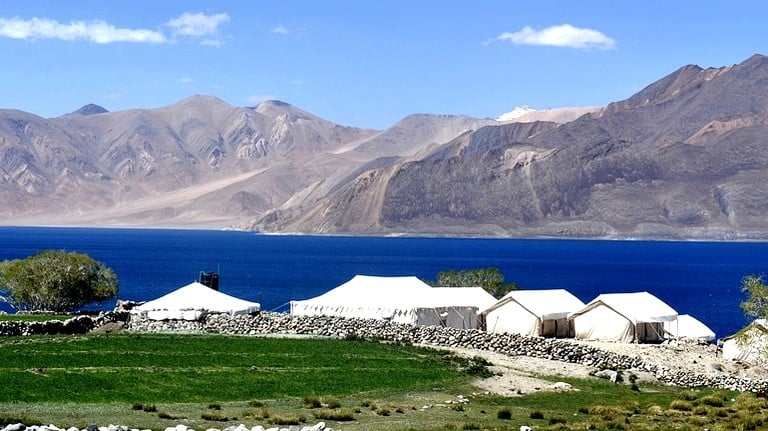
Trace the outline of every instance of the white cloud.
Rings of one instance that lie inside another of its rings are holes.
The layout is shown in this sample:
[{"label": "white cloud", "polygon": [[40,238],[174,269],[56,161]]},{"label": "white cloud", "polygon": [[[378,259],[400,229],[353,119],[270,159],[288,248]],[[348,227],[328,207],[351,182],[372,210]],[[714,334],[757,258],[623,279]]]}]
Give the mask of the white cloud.
[{"label": "white cloud", "polygon": [[227,22],[230,20],[228,13],[220,13],[212,15],[207,15],[203,13],[194,13],[186,12],[181,15],[168,21],[167,25],[172,28],[175,35],[190,36],[196,37],[214,34],[217,30],[220,24]]},{"label": "white cloud", "polygon": [[16,39],[28,40],[47,39],[56,39],[68,41],[85,40],[99,44],[105,44],[117,42],[150,43],[158,44],[167,42],[167,38],[160,32],[147,29],[138,29],[118,28],[102,20],[84,21],[73,21],[66,24],[50,19],[37,17],[27,20],[16,18],[0,18],[0,36]]},{"label": "white cloud", "polygon": [[185,85],[194,83],[195,81],[193,78],[189,77],[183,77],[178,79],[178,83]]},{"label": "white cloud", "polygon": [[516,32],[505,32],[496,37],[494,40],[511,42],[517,45],[536,45],[562,47],[585,49],[595,48],[600,49],[611,49],[615,47],[615,40],[596,30],[584,28],[575,27],[569,24],[564,24],[550,27],[539,30],[527,26]]},{"label": "white cloud", "polygon": [[289,29],[283,25],[278,25],[272,29],[272,32],[276,34],[286,35],[290,33]]}]

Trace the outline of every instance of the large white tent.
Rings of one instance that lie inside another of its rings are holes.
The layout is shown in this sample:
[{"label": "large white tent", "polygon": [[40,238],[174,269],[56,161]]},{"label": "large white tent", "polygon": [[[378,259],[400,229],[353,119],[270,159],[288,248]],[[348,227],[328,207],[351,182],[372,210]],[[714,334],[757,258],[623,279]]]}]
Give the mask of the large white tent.
[{"label": "large white tent", "polygon": [[678,312],[656,297],[647,292],[635,292],[633,293],[624,293],[602,294],[587,304],[584,308],[570,314],[568,318],[574,322],[575,337],[579,339],[632,342],[659,342],[664,340],[664,323],[677,320]]},{"label": "large white tent", "polygon": [[723,359],[732,360],[763,365],[768,365],[768,322],[764,319],[757,319],[745,328],[745,334],[741,337],[733,335],[724,338],[720,340]]},{"label": "large white tent", "polygon": [[203,315],[210,312],[227,313],[233,315],[248,314],[260,311],[260,304],[231,296],[208,287],[198,282],[193,282],[154,300],[145,303],[131,310],[135,313],[146,313],[147,317],[153,320],[197,320]]},{"label": "large white tent", "polygon": [[319,296],[305,300],[291,301],[291,315],[319,315],[387,320],[402,323],[443,326],[459,328],[476,328],[477,312],[493,304],[497,300],[481,288],[460,288],[432,287],[415,277],[387,277],[356,275],[349,281]]},{"label": "large white tent", "polygon": [[703,323],[694,317],[688,314],[679,315],[677,320],[664,322],[664,327],[668,338],[673,338],[711,342],[715,339],[715,333]]},{"label": "large white tent", "polygon": [[569,314],[583,308],[585,304],[569,292],[563,289],[549,289],[545,290],[518,290],[512,291],[507,294],[495,304],[481,313],[481,319],[484,323],[486,331],[493,333],[513,333],[531,336],[560,337],[570,337],[574,336],[572,326],[568,320]]}]

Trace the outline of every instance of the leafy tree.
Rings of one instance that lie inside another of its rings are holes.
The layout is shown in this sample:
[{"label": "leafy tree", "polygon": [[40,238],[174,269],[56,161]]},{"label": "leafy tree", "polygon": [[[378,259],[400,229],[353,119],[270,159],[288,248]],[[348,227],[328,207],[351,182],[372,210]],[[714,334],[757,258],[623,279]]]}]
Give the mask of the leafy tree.
[{"label": "leafy tree", "polygon": [[746,317],[753,319],[764,319],[768,318],[768,288],[763,279],[764,275],[748,275],[742,278],[741,291],[747,295],[747,299],[743,301],[740,305]]},{"label": "leafy tree", "polygon": [[496,298],[500,298],[509,292],[519,288],[515,283],[505,283],[504,276],[498,268],[492,267],[487,268],[472,269],[459,271],[453,270],[445,271],[438,273],[437,279],[433,284],[437,286],[454,287],[482,287]]},{"label": "leafy tree", "polygon": [[[746,317],[751,320],[758,319],[768,319],[768,286],[764,281],[764,275],[748,275],[742,278],[741,289],[747,297],[740,305]],[[760,324],[754,324],[750,323],[739,331],[736,335],[736,340],[741,346],[754,345],[754,337],[761,335],[755,331],[762,333],[768,332],[768,328]],[[758,352],[759,360],[764,362],[768,361],[768,346],[763,346]]]},{"label": "leafy tree", "polygon": [[46,250],[25,259],[0,262],[0,287],[9,292],[10,298],[5,298],[19,309],[25,309],[66,312],[90,303],[105,300],[116,296],[118,291],[118,280],[111,268],[85,254],[73,252]]}]

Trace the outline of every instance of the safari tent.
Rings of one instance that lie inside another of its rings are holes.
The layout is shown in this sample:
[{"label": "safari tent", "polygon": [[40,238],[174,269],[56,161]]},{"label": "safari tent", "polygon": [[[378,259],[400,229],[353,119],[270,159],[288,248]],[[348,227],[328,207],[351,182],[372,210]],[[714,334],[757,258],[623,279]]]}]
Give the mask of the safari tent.
[{"label": "safari tent", "polygon": [[549,289],[547,290],[518,290],[510,292],[489,308],[481,313],[481,320],[487,332],[494,333],[512,333],[531,336],[558,337],[574,337],[573,327],[568,320],[569,314],[583,308],[585,304],[569,292],[563,289]]},{"label": "safari tent", "polygon": [[720,340],[722,351],[722,357],[726,360],[734,360],[753,364],[768,365],[768,322],[764,319],[757,319],[745,328],[744,338],[740,338],[735,335],[728,336]]},{"label": "safari tent", "polygon": [[468,329],[477,327],[477,314],[479,310],[496,302],[492,296],[480,288],[444,288],[432,287],[415,277],[387,277],[356,275],[352,279],[333,289],[319,296],[304,300],[290,301],[291,315],[297,316],[308,315],[318,315],[387,320],[400,323],[442,326]]},{"label": "safari tent", "polygon": [[664,323],[667,338],[676,339],[695,340],[705,342],[712,342],[715,338],[715,333],[703,323],[691,315],[686,314],[679,315],[677,321],[669,321]]},{"label": "safari tent", "polygon": [[665,338],[664,323],[676,321],[678,317],[678,313],[668,305],[656,297],[647,292],[635,292],[631,293],[622,293],[602,294],[591,301],[583,308],[570,314],[568,318],[573,321],[576,339],[615,341],[644,343],[649,342],[662,342]]},{"label": "safari tent", "polygon": [[206,313],[214,312],[235,315],[254,313],[260,311],[260,304],[237,298],[213,289],[197,282],[193,282],[156,299],[145,303],[132,309],[132,313],[145,313],[148,318],[154,320],[197,320]]}]

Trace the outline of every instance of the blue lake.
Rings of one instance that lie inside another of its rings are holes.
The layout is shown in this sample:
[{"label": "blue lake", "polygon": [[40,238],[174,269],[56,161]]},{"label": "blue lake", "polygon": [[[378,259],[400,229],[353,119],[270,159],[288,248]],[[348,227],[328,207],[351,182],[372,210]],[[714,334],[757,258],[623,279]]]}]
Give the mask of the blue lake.
[{"label": "blue lake", "polygon": [[[221,291],[261,303],[264,310],[285,311],[290,300],[316,296],[348,280],[356,274],[377,275],[414,275],[426,280],[434,279],[439,271],[451,269],[467,269],[491,266],[500,268],[508,281],[516,282],[523,289],[565,288],[586,303],[601,293],[649,291],[682,313],[692,314],[712,328],[719,337],[735,332],[746,323],[739,304],[744,297],[739,288],[743,275],[768,273],[768,243],[748,242],[683,242],[639,241],[479,239],[277,236],[231,231],[0,227],[0,260],[23,258],[44,249],[63,249],[86,253],[112,267],[120,279],[120,299],[147,300],[160,296],[197,279],[200,271],[218,271],[221,275]],[[114,303],[99,305],[110,310]]]}]

